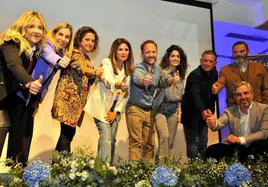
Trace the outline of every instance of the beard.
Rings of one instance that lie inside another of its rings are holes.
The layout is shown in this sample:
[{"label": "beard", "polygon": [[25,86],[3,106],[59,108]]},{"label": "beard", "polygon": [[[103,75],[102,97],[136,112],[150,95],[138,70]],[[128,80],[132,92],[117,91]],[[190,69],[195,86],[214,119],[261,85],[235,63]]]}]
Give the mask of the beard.
[{"label": "beard", "polygon": [[235,57],[234,59],[235,65],[236,63],[239,67],[244,66],[245,66],[246,63],[247,65],[247,57],[237,56],[239,57]]}]

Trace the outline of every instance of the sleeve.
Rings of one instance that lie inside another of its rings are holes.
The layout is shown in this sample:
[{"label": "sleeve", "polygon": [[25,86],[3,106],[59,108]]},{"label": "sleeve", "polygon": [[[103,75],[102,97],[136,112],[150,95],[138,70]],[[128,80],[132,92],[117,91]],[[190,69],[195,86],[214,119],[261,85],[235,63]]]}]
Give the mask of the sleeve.
[{"label": "sleeve", "polygon": [[191,95],[192,100],[193,98],[193,102],[195,106],[200,112],[200,113],[204,110],[206,109],[205,104],[202,98],[201,93],[200,84],[201,86],[201,79],[198,75],[192,74],[188,75],[190,76],[188,80],[189,80],[189,85],[191,85],[190,88],[189,92]]},{"label": "sleeve", "polygon": [[61,58],[62,57],[57,54],[53,45],[49,43],[48,42],[44,49],[42,53],[41,54],[42,57],[48,62],[54,65],[55,67],[57,64],[57,63]]},{"label": "sleeve", "polygon": [[261,118],[261,123],[260,127],[256,132],[252,133],[251,133],[248,135],[244,137],[246,141],[246,143],[250,143],[254,141],[262,139],[266,139],[268,136],[268,107],[265,107]]},{"label": "sleeve", "polygon": [[108,58],[104,59],[103,60],[102,62],[104,71],[103,73],[103,77],[105,86],[111,90],[111,92],[115,91],[115,85],[117,81],[115,79],[112,65],[110,59],[106,59]]},{"label": "sleeve", "polygon": [[223,128],[229,124],[229,116],[227,111],[225,110],[223,114],[218,118],[216,127],[213,129],[212,129],[213,131],[222,129]]},{"label": "sleeve", "polygon": [[11,71],[12,75],[21,83],[24,85],[31,81],[32,79],[31,77],[23,66],[23,64],[21,56],[19,54],[19,50],[16,46],[12,45],[6,45],[6,46],[2,48],[2,52],[5,59],[6,64],[7,68]]},{"label": "sleeve", "polygon": [[219,79],[214,83],[217,83],[220,88],[220,90],[225,86],[226,78],[226,77],[225,73],[223,69],[221,69]]},{"label": "sleeve", "polygon": [[93,78],[94,78],[94,67],[87,64],[92,62],[90,62],[90,60],[85,59],[79,54],[74,54],[72,57],[70,64],[70,67],[76,71],[84,75],[87,75],[90,79]]},{"label": "sleeve", "polygon": [[162,70],[161,75],[161,77],[159,83],[159,87],[161,88],[165,88],[169,86],[168,83],[168,78],[170,77],[167,70]]},{"label": "sleeve", "polygon": [[264,75],[263,77],[262,84],[261,93],[262,91],[262,103],[267,104],[268,104],[268,73],[262,64],[261,68],[262,66],[262,71]]}]

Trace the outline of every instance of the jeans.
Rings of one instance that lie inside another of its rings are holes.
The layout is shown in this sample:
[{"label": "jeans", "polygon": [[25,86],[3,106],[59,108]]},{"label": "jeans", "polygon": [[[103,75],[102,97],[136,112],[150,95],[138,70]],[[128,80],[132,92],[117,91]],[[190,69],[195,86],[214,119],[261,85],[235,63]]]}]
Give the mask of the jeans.
[{"label": "jeans", "polygon": [[208,140],[208,128],[203,120],[202,120],[194,127],[190,127],[190,128],[186,125],[184,125],[184,131],[186,140],[187,150],[187,157],[190,158],[194,158],[200,156],[203,160],[207,146]]},{"label": "jeans", "polygon": [[104,123],[101,121],[95,118],[94,119],[96,125],[98,129],[99,133],[98,148],[97,157],[104,161],[108,162],[112,164],[113,162],[115,150],[116,137],[118,126],[121,116],[122,115],[117,115],[114,121],[110,124]]}]

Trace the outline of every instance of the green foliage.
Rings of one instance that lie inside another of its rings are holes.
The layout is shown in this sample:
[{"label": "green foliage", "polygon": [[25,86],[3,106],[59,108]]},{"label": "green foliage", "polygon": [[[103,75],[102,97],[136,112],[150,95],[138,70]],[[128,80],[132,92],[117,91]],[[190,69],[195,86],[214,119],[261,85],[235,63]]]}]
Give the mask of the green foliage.
[{"label": "green foliage", "polygon": [[[52,186],[58,187],[67,186],[71,187],[90,186],[94,187],[101,186],[125,187],[129,186],[142,187],[147,187],[151,185],[150,181],[153,171],[160,166],[168,166],[178,177],[177,186],[224,186],[223,180],[225,168],[237,162],[237,156],[227,160],[218,161],[211,159],[204,161],[197,158],[190,160],[179,160],[175,161],[166,159],[156,164],[148,163],[144,161],[130,161],[120,160],[115,168],[106,162],[96,159],[93,154],[88,151],[88,148],[78,147],[75,152],[71,154],[65,152],[61,153],[57,152],[53,152],[52,157],[53,163],[51,172],[49,177],[39,182],[39,186]],[[245,165],[249,170],[252,176],[252,183],[245,184],[245,186],[268,186],[268,182],[267,178],[268,174],[268,155],[266,154],[257,161],[253,160],[249,160]],[[23,187],[27,185],[22,180],[22,176],[24,172],[23,167],[18,163],[8,159],[5,164],[8,166],[4,173],[0,173],[0,185],[6,186]]]}]

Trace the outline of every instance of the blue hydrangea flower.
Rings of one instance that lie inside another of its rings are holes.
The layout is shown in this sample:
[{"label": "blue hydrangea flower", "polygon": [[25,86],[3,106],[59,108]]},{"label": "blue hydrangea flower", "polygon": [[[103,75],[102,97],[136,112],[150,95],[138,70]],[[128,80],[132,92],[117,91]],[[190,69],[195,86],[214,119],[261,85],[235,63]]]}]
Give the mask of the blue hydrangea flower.
[{"label": "blue hydrangea flower", "polygon": [[40,160],[35,160],[37,161],[33,161],[33,163],[25,168],[25,170],[22,177],[23,181],[25,181],[29,186],[30,187],[35,187],[39,185],[39,181],[49,176],[51,171],[51,168],[49,164],[45,163],[44,162]]},{"label": "blue hydrangea flower", "polygon": [[244,183],[251,181],[251,175],[246,167],[239,163],[236,163],[230,166],[225,168],[224,177],[224,183],[228,185],[228,186],[235,187],[241,186]]},{"label": "blue hydrangea flower", "polygon": [[153,172],[151,178],[151,182],[153,186],[163,184],[167,186],[174,186],[176,185],[178,180],[178,176],[169,168],[165,166],[159,166],[161,167],[157,167]]}]

